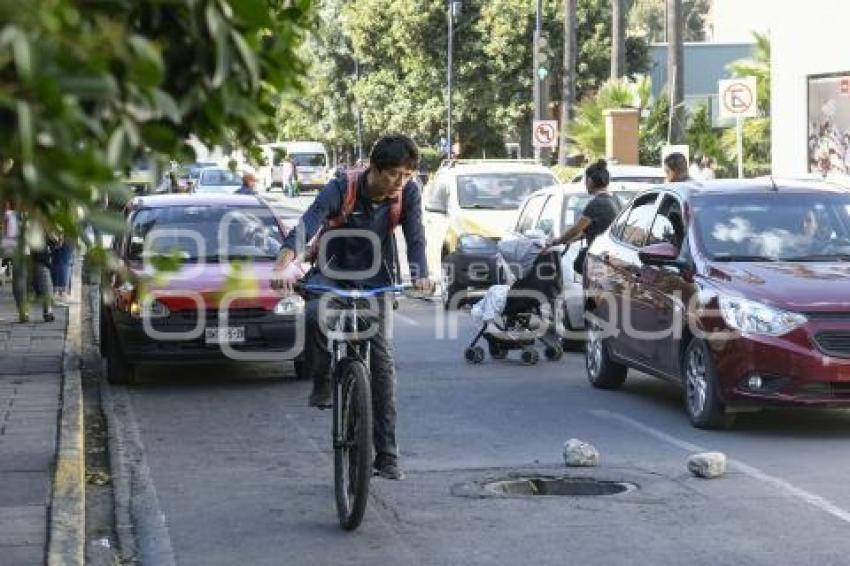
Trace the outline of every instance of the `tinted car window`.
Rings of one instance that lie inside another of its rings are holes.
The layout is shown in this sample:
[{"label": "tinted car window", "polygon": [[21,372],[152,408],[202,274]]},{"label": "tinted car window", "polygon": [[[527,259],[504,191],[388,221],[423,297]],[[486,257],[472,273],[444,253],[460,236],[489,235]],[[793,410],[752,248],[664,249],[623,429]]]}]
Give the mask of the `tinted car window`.
[{"label": "tinted car window", "polygon": [[212,170],[203,171],[201,175],[201,185],[234,185],[238,186],[241,184],[241,180],[239,176],[231,171],[223,169],[218,169]]},{"label": "tinted car window", "polygon": [[651,244],[665,242],[672,244],[677,247],[680,247],[684,237],[684,224],[681,206],[676,198],[668,196],[665,197],[653,222],[649,237],[647,244]]},{"label": "tinted car window", "polygon": [[523,199],[535,191],[544,187],[555,184],[556,180],[552,175],[532,173],[495,173],[491,174],[459,175],[457,181],[460,208],[516,209]]},{"label": "tinted car window", "polygon": [[620,238],[623,242],[636,247],[640,247],[644,245],[655,213],[655,202],[657,198],[657,194],[649,194],[637,199],[627,214]]},{"label": "tinted car window", "polygon": [[560,224],[562,213],[562,200],[559,196],[553,195],[548,198],[543,207],[543,209],[537,222],[535,228],[544,232],[547,236],[551,235],[555,229],[560,230]]},{"label": "tinted car window", "polygon": [[714,259],[722,261],[783,260],[788,261],[812,261],[850,258],[850,194],[770,192],[766,193],[699,197],[694,199],[694,215],[697,232],[706,253]]},{"label": "tinted car window", "polygon": [[537,195],[530,199],[529,199],[524,208],[517,223],[516,232],[522,234],[529,230],[533,229],[541,211],[546,195]]},{"label": "tinted car window", "polygon": [[283,235],[271,211],[261,207],[230,207],[220,205],[196,206],[176,206],[141,209],[131,219],[128,259],[138,260],[148,256],[176,256],[185,261],[218,261],[221,256],[227,259],[245,259],[273,261],[282,246]]},{"label": "tinted car window", "polygon": [[292,161],[298,166],[318,167],[322,167],[326,165],[326,158],[324,154],[320,153],[301,153],[297,154],[291,154]]}]

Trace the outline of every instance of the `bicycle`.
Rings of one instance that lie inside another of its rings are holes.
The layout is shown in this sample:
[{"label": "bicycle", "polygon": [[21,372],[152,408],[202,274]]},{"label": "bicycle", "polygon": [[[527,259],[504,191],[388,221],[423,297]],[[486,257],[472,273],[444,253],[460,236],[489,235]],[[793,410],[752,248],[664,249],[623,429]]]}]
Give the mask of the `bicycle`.
[{"label": "bicycle", "polygon": [[366,320],[359,312],[362,301],[388,294],[400,294],[410,287],[396,285],[364,290],[339,289],[323,285],[300,283],[295,285],[295,291],[303,295],[328,293],[339,303],[333,306],[340,312],[329,331],[331,339],[331,368],[333,399],[333,421],[332,436],[334,452],[334,486],[338,517],[343,530],[355,530],[360,524],[365,512],[368,497],[373,459],[373,448],[372,444],[373,424],[371,385],[371,373],[369,365],[370,344],[368,338],[361,338],[360,334],[366,329]]}]

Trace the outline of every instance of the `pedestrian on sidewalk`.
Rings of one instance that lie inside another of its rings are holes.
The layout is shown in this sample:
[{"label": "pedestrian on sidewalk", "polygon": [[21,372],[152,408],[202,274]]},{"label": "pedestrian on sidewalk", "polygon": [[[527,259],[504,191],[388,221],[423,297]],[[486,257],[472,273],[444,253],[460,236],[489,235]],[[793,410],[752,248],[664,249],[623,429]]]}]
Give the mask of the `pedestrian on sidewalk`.
[{"label": "pedestrian on sidewalk", "polygon": [[54,303],[62,305],[66,304],[71,288],[71,275],[75,250],[70,240],[63,235],[59,235],[57,245],[52,249],[51,256],[51,276],[54,289]]},{"label": "pedestrian on sidewalk", "polygon": [[[52,322],[55,318],[53,311],[53,289],[50,265],[51,260],[50,240],[49,236],[44,249],[30,251],[27,244],[20,252],[15,255],[12,268],[13,276],[13,294],[21,323],[29,322],[29,307],[30,291],[34,290],[38,301],[42,304],[43,318],[45,322]],[[21,229],[20,215],[16,225]]]}]

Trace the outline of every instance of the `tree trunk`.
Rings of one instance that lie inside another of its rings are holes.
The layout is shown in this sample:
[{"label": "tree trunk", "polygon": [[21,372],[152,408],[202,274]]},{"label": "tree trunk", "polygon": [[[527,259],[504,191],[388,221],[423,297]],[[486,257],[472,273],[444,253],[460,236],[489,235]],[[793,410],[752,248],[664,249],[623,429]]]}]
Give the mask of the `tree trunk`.
[{"label": "tree trunk", "polygon": [[625,22],[626,9],[625,0],[612,0],[612,38],[611,61],[611,79],[618,79],[626,74],[625,65],[626,63],[625,50],[626,20]]},{"label": "tree trunk", "polygon": [[558,163],[563,166],[567,164],[568,141],[566,134],[567,127],[571,124],[574,117],[575,87],[576,61],[576,37],[577,33],[576,22],[576,0],[564,0],[565,14],[564,19],[564,59],[562,97],[560,120],[560,127]]},{"label": "tree trunk", "polygon": [[681,0],[667,0],[667,24],[668,48],[667,89],[670,100],[670,120],[668,138],[669,143],[676,144],[681,143],[684,138],[684,67],[683,46],[682,42],[683,32],[682,4]]}]

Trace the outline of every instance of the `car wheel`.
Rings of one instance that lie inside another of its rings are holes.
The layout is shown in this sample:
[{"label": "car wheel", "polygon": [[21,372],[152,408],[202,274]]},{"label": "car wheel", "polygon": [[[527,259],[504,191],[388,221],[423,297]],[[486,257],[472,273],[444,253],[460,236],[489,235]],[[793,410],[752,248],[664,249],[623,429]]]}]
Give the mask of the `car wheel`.
[{"label": "car wheel", "polygon": [[117,340],[113,334],[106,342],[106,376],[108,383],[117,385],[122,384],[130,385],[135,383],[135,368],[133,364],[129,363],[121,350]]},{"label": "car wheel", "polygon": [[619,389],[626,380],[628,367],[612,360],[605,342],[602,336],[602,331],[596,324],[592,324],[588,330],[585,345],[585,356],[588,381],[594,387],[602,389]]},{"label": "car wheel", "polygon": [[725,408],[719,397],[716,377],[707,344],[703,341],[696,338],[692,338],[685,351],[683,358],[683,373],[685,381],[685,405],[691,423],[697,428],[710,429],[727,428],[733,425],[734,416],[726,413]]}]

